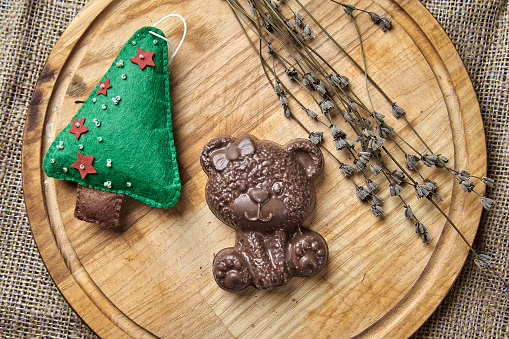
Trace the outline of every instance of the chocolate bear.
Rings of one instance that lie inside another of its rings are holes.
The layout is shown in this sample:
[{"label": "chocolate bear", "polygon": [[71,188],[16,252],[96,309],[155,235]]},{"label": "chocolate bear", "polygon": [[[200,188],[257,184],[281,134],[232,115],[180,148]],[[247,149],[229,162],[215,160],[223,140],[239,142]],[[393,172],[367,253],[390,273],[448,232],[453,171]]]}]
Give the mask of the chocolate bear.
[{"label": "chocolate bear", "polygon": [[313,182],[321,174],[323,167],[323,156],[320,149],[307,140],[302,139],[294,140],[283,147],[275,143],[267,141],[259,141],[251,135],[244,135],[236,139],[232,137],[220,137],[210,140],[203,148],[200,159],[203,170],[207,173],[206,200],[211,211],[222,221],[236,230],[236,242],[234,247],[226,248],[216,254],[213,263],[213,271],[214,277],[219,286],[228,291],[238,291],[252,284],[259,289],[269,289],[277,286],[286,285],[293,276],[312,276],[321,271],[325,265],[328,257],[328,247],[322,236],[315,232],[301,228],[302,223],[310,214],[314,208],[316,200]]}]

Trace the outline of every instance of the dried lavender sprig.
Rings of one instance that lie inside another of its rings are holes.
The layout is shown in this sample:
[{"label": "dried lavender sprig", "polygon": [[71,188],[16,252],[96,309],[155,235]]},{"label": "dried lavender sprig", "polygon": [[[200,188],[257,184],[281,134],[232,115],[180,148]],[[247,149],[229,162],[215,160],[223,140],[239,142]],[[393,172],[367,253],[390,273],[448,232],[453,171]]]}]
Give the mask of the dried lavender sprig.
[{"label": "dried lavender sprig", "polygon": [[[408,125],[423,144],[431,153],[432,151],[430,148],[420,135],[415,129],[410,122],[409,122],[404,114],[404,110],[403,110],[392,101],[388,96],[376,83],[373,79],[368,76],[369,80],[374,86],[391,105],[393,108],[393,112],[395,107],[401,109],[403,113],[400,114]],[[356,67],[362,71],[366,71],[348,54],[344,48],[339,45],[336,40],[332,38],[332,37],[318,22],[306,9],[300,2],[299,0],[295,0],[315,23],[327,36],[350,60]],[[330,0],[337,3],[337,1]],[[342,6],[344,4],[338,3]],[[350,14],[351,18],[353,16]]]},{"label": "dried lavender sprig", "polygon": [[[278,41],[282,46],[284,48],[290,53],[299,66],[299,67],[303,67],[290,50],[286,47],[284,43],[283,43],[273,35],[266,29],[265,29],[267,34]],[[309,62],[308,58],[301,53],[299,53],[302,58],[305,59],[306,63],[306,67],[311,70],[311,67],[320,67],[316,60],[313,60],[313,62]],[[311,48],[307,45],[302,45],[302,42],[301,45],[306,48],[304,49],[309,49],[314,53],[321,58],[321,60],[325,62],[328,66],[332,68],[322,57]],[[288,60],[287,60],[278,53],[273,52],[273,48],[271,48],[271,54],[276,54],[280,58],[286,63],[291,65]],[[318,71],[323,72],[324,72],[323,68],[321,69],[317,69]],[[268,43],[266,40],[262,39],[264,43]],[[243,15],[247,15],[244,10]],[[343,104],[345,102],[343,98],[342,100]],[[309,52],[307,52],[308,56],[310,56]],[[304,76],[306,74],[300,73]],[[274,28],[278,29],[277,28],[276,25]],[[330,121],[330,116],[329,119]]]},{"label": "dried lavender sprig", "polygon": [[[302,45],[301,46],[305,47],[305,49],[309,49],[314,53],[324,62],[332,69],[332,66],[329,65],[326,60],[317,53],[310,47],[307,45],[304,46],[300,41],[298,42]],[[313,60],[312,64],[315,64],[312,66],[316,67],[320,65],[315,61],[317,60]],[[322,72],[325,70],[321,69],[318,69],[318,71]],[[346,94],[343,90],[343,94],[347,95]],[[309,52],[308,51],[308,56],[310,56]],[[301,53],[301,57],[305,57],[302,55]],[[311,67],[311,65],[307,66],[310,67]],[[282,19],[280,18],[278,17],[278,19]],[[291,34],[292,34],[291,30],[290,33]],[[341,99],[341,97],[337,96]],[[342,101],[344,102],[343,98]],[[295,60],[295,55],[294,58]],[[278,11],[277,13],[279,13]],[[334,90],[335,92],[335,89]]]},{"label": "dried lavender sprig", "polygon": [[[475,256],[475,260],[480,260],[482,261],[484,254],[478,254],[463,235],[461,232],[454,223],[444,211],[440,208],[438,206],[433,200],[432,198],[428,197],[428,199],[441,213],[460,236],[465,243],[466,243],[470,250]],[[503,283],[506,289],[506,294],[509,294],[509,282],[505,280],[505,278],[497,271],[492,268],[491,263],[487,263],[486,267],[491,268],[493,273],[495,273]]]},{"label": "dried lavender sprig", "polygon": [[[373,112],[375,111],[370,93],[368,83],[368,76],[366,60],[360,31],[357,22],[355,18],[351,13],[350,15],[351,19],[354,24],[358,37],[360,44],[361,54],[364,66],[365,84],[368,97],[371,107],[371,111]],[[332,0],[330,0],[334,2],[336,1]]]}]

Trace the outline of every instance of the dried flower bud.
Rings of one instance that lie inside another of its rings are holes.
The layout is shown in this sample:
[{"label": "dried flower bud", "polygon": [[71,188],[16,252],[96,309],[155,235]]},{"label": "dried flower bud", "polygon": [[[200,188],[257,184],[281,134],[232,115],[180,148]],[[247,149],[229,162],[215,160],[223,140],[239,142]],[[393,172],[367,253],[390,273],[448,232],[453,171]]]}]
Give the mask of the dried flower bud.
[{"label": "dried flower bud", "polygon": [[415,192],[418,199],[425,197],[427,197],[430,193],[430,191],[423,185],[416,185],[415,188]]},{"label": "dried flower bud", "polygon": [[404,181],[405,177],[404,173],[403,172],[399,170],[396,170],[391,173],[392,180],[393,179],[397,184],[401,184]]},{"label": "dried flower bud", "polygon": [[272,31],[275,24],[272,17],[267,13],[265,13],[263,17],[263,25],[268,31]]},{"label": "dried flower bud", "polygon": [[381,206],[374,204],[370,206],[370,208],[372,212],[375,217],[379,217],[383,212],[384,210]]},{"label": "dried flower bud", "polygon": [[283,19],[284,22],[288,30],[295,32],[296,30],[296,26],[291,20],[287,19]]},{"label": "dried flower bud", "polygon": [[349,108],[354,112],[358,111],[359,109],[359,107],[356,102],[350,99],[349,102]]},{"label": "dried flower bud", "polygon": [[354,147],[354,143],[349,139],[345,138],[344,141],[346,142],[348,150],[349,149],[353,149]]},{"label": "dried flower bud", "polygon": [[349,84],[349,78],[343,75],[337,74],[336,73],[336,77],[338,80],[339,84],[338,84],[340,88],[344,88],[348,86]]},{"label": "dried flower bud", "polygon": [[361,120],[364,125],[369,128],[371,126],[371,122],[368,118],[364,117],[361,117]]},{"label": "dried flower bud", "polygon": [[367,179],[365,181],[367,190],[371,193],[372,193],[380,186],[377,183],[372,181],[373,180]]},{"label": "dried flower bud", "polygon": [[340,166],[340,170],[344,177],[349,178],[353,172],[354,168],[351,165],[343,163]]},{"label": "dried flower bud", "polygon": [[370,164],[370,168],[372,173],[374,174],[372,175],[377,175],[381,172],[382,168],[378,165],[374,164]]},{"label": "dried flower bud", "polygon": [[381,138],[370,138],[368,141],[368,148],[374,151],[378,149],[382,146],[385,141],[385,139]]},{"label": "dried flower bud", "polygon": [[395,117],[398,118],[404,115],[405,114],[405,110],[402,108],[398,106],[394,103],[392,105],[392,112]]},{"label": "dried flower bud", "polygon": [[277,80],[275,80],[274,88],[275,92],[278,96],[284,94],[284,90],[282,86],[281,87],[281,83]]},{"label": "dried flower bud", "polygon": [[307,109],[305,109],[306,113],[313,119],[316,119],[318,115],[317,113],[311,110]]},{"label": "dried flower bud", "polygon": [[437,154],[436,156],[437,158],[435,162],[435,166],[439,168],[441,168],[445,167],[449,160],[444,156],[440,154]]},{"label": "dried flower bud", "polygon": [[301,27],[303,24],[304,17],[298,12],[294,12],[294,19],[296,24]]},{"label": "dried flower bud", "polygon": [[304,78],[303,81],[304,85],[307,86],[314,84],[318,82],[318,79],[311,73],[305,73],[303,77]]},{"label": "dried flower bud", "polygon": [[457,174],[457,177],[460,182],[462,181],[469,180],[471,174],[469,172],[462,170]]},{"label": "dried flower bud", "polygon": [[359,200],[364,201],[369,196],[369,192],[363,187],[361,186],[356,188],[356,194]]},{"label": "dried flower bud", "polygon": [[491,266],[493,258],[489,256],[484,254],[478,254],[474,260],[474,263],[481,269]]},{"label": "dried flower bud", "polygon": [[394,197],[400,195],[403,189],[403,187],[396,183],[390,185],[390,195]]},{"label": "dried flower bud", "polygon": [[323,132],[319,131],[320,132],[311,132],[309,135],[309,140],[315,145],[317,145],[322,141],[323,137]]},{"label": "dried flower bud", "polygon": [[352,114],[350,112],[344,111],[342,112],[344,117],[345,121],[352,123],[354,122],[354,118]]},{"label": "dried flower bud", "polygon": [[420,160],[416,155],[408,154],[407,153],[405,163],[406,167],[410,170],[415,170],[417,166],[418,161]]},{"label": "dried flower bud", "polygon": [[303,29],[304,37],[314,36],[312,37],[315,38],[313,30],[309,24],[305,24]]},{"label": "dried flower bud", "polygon": [[326,96],[327,94],[327,90],[324,83],[321,81],[316,82],[318,83],[313,84],[313,87],[315,90],[322,98]]},{"label": "dried flower bud", "polygon": [[378,132],[380,137],[385,138],[386,138],[391,135],[393,128],[389,126],[384,123],[382,123],[379,127],[379,128]]},{"label": "dried flower bud", "polygon": [[381,113],[373,111],[372,113],[371,111],[371,116],[374,118],[375,122],[377,125],[381,125],[384,121],[385,116]]},{"label": "dried flower bud", "polygon": [[372,138],[376,137],[376,134],[372,131],[367,129],[363,129],[362,132],[363,135],[367,138]]},{"label": "dried flower bud", "polygon": [[372,20],[375,24],[378,24],[380,22],[380,18],[379,15],[373,12],[368,12],[368,13],[370,16]]},{"label": "dried flower bud", "polygon": [[285,69],[285,72],[290,80],[292,81],[296,81],[297,79],[298,73],[296,69],[291,67]]},{"label": "dried flower bud", "polygon": [[345,138],[347,135],[343,130],[338,127],[334,125],[332,125],[331,128],[331,132],[334,140],[340,139],[341,138]]},{"label": "dried flower bud", "polygon": [[270,3],[273,8],[277,10],[281,7],[280,6],[276,1],[272,0],[270,2]]},{"label": "dried flower bud", "polygon": [[408,205],[406,205],[405,210],[405,217],[410,218],[410,219],[414,218],[414,216],[413,211],[412,211],[410,206]]},{"label": "dried flower bud", "polygon": [[280,94],[279,97],[281,105],[286,106],[287,106],[289,102],[288,101],[287,97],[283,94]]},{"label": "dried flower bud", "polygon": [[356,171],[359,172],[363,171],[365,169],[366,165],[367,164],[363,162],[358,160],[357,158],[355,161],[354,159],[354,166]]},{"label": "dried flower bud", "polygon": [[335,106],[331,100],[327,99],[323,99],[320,103],[319,105],[321,109],[322,113],[326,114],[330,112]]},{"label": "dried flower bud", "polygon": [[421,234],[423,234],[427,232],[425,227],[423,223],[419,221],[418,220],[415,224],[415,229],[416,233]]},{"label": "dried flower bud", "polygon": [[495,202],[494,200],[486,197],[481,197],[481,202],[483,206],[486,210],[489,210],[494,206]]},{"label": "dried flower bud", "polygon": [[371,156],[371,153],[367,152],[358,152],[358,160],[364,162],[365,164],[368,163]]},{"label": "dried flower bud", "polygon": [[372,195],[373,202],[375,205],[379,205],[383,204],[384,200],[379,196],[377,194],[373,194],[372,192],[371,197]]},{"label": "dried flower bud", "polygon": [[391,28],[392,24],[390,19],[386,17],[381,17],[380,20],[380,26],[382,30],[382,31],[386,32],[385,31]]},{"label": "dried flower bud", "polygon": [[428,167],[432,167],[436,163],[437,159],[437,156],[433,154],[426,154],[421,157],[422,162]]},{"label": "dried flower bud", "polygon": [[470,192],[474,190],[475,185],[472,181],[468,180],[463,180],[465,181],[461,181],[460,184],[461,188],[466,192]]},{"label": "dried flower bud", "polygon": [[285,105],[284,108],[284,115],[286,118],[290,118],[291,116],[291,112],[288,106]]},{"label": "dried flower bud", "polygon": [[273,54],[274,56],[275,51],[273,50],[272,45],[271,43],[268,43],[266,49],[267,54],[272,56]]},{"label": "dried flower bud", "polygon": [[347,143],[346,143],[345,139],[341,138],[335,140],[335,146],[337,150],[341,150],[347,147]]},{"label": "dried flower bud", "polygon": [[348,15],[352,15],[353,11],[356,10],[356,7],[352,5],[348,4],[344,4],[342,5],[344,12]]},{"label": "dried flower bud", "polygon": [[494,188],[495,186],[495,181],[492,179],[488,177],[482,177],[481,180],[485,185],[491,188]]},{"label": "dried flower bud", "polygon": [[337,73],[334,75],[328,75],[327,78],[332,86],[335,86],[339,88],[345,88],[349,83],[349,78],[348,78],[345,76],[344,76]]},{"label": "dried flower bud", "polygon": [[427,244],[431,243],[431,239],[427,232],[423,234],[422,234],[421,238],[423,243]]},{"label": "dried flower bud", "polygon": [[424,179],[423,184],[428,190],[432,192],[436,191],[437,185],[438,184],[434,181],[430,179]]}]

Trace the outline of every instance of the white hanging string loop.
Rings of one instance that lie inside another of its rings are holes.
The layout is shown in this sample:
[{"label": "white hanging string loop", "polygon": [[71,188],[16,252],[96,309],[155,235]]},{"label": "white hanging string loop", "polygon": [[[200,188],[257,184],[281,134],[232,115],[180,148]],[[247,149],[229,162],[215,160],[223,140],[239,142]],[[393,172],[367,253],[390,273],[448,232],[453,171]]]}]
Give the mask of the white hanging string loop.
[{"label": "white hanging string loop", "polygon": [[187,25],[185,19],[179,14],[168,14],[161,19],[152,26],[155,27],[159,24],[166,19],[170,17],[178,17],[183,22],[184,28],[183,34],[181,39],[176,49],[174,49],[173,45],[170,41],[170,40],[152,31],[149,31],[149,33],[162,39],[166,41],[170,45],[172,52],[169,62],[169,64],[170,64],[180,48],[186,36],[187,30]]}]

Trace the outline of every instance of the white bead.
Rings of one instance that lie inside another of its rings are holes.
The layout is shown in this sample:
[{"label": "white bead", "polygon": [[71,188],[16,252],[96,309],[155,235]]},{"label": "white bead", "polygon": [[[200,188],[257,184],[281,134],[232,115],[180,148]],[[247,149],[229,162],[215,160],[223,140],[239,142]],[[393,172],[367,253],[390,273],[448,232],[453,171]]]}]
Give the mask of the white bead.
[{"label": "white bead", "polygon": [[92,100],[94,104],[97,100],[95,97],[94,97]]},{"label": "white bead", "polygon": [[77,122],[73,125],[77,128],[81,127],[80,126],[80,123],[78,122]]},{"label": "white bead", "polygon": [[63,167],[63,171],[66,172],[68,171],[67,167]]},{"label": "white bead", "polygon": [[79,144],[78,147],[78,149],[82,150],[83,149],[83,145],[81,144]]},{"label": "white bead", "polygon": [[97,137],[97,141],[100,142],[104,141],[103,140],[103,138],[101,137]]},{"label": "white bead", "polygon": [[136,41],[134,40],[131,42],[133,46],[136,45]]},{"label": "white bead", "polygon": [[80,164],[79,168],[81,169],[85,169],[85,165],[84,164]]},{"label": "white bead", "polygon": [[121,77],[124,81],[127,77],[125,74],[122,74]]},{"label": "white bead", "polygon": [[101,106],[103,110],[106,110],[107,108],[108,107],[104,104]]},{"label": "white bead", "polygon": [[129,187],[133,186],[132,185],[131,182],[126,182],[126,186]]},{"label": "white bead", "polygon": [[53,164],[55,163],[55,159],[50,159],[50,163]]}]

